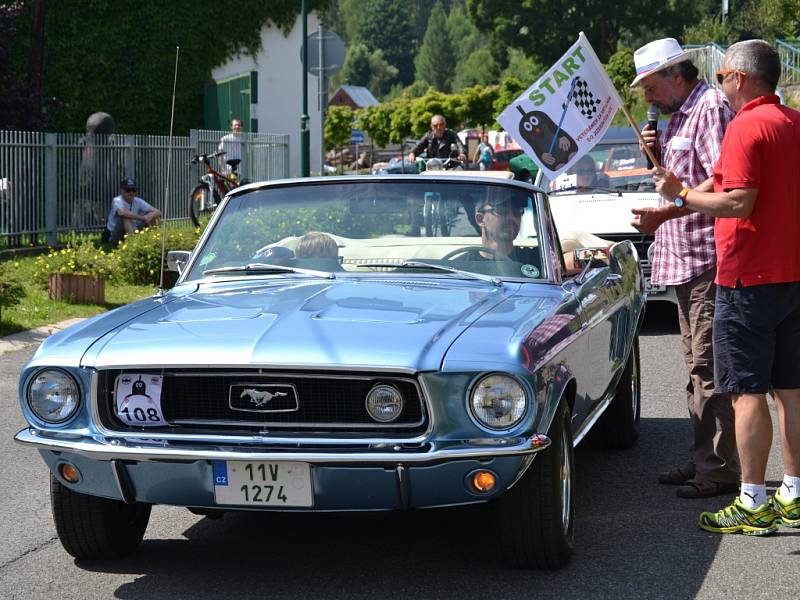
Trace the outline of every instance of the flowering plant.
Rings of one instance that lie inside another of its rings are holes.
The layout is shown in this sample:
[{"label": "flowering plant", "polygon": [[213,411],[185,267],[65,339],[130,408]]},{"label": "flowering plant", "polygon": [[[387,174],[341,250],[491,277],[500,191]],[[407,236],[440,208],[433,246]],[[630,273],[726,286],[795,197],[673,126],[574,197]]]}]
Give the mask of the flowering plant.
[{"label": "flowering plant", "polygon": [[117,274],[116,260],[112,253],[107,253],[103,250],[95,247],[90,241],[84,241],[77,245],[71,245],[62,249],[52,249],[49,254],[36,257],[34,276],[37,283],[46,287],[50,273],[78,274],[95,276],[104,279],[114,279]]}]

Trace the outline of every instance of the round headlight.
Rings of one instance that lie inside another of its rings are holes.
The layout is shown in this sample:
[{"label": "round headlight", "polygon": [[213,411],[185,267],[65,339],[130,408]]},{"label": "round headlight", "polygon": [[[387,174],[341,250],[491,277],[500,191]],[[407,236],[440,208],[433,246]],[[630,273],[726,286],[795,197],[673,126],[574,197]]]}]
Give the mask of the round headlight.
[{"label": "round headlight", "polygon": [[472,391],[470,402],[472,411],[475,417],[480,424],[491,429],[508,429],[519,423],[526,411],[528,402],[525,391],[519,382],[510,376],[495,374],[484,377],[479,381]]},{"label": "round headlight", "polygon": [[366,396],[366,409],[371,418],[380,423],[389,423],[398,419],[402,412],[404,407],[404,402],[403,397],[397,389],[391,385],[379,384],[373,387]]},{"label": "round headlight", "polygon": [[27,397],[28,403],[31,409],[38,418],[49,423],[62,423],[74,415],[78,407],[80,398],[78,385],[73,377],[62,370],[48,369],[38,372],[28,386]]}]

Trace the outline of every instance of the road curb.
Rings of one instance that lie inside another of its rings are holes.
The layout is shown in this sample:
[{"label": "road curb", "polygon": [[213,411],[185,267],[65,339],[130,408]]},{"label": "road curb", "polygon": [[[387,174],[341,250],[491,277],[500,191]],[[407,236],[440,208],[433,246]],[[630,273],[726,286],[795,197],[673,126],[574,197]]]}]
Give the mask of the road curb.
[{"label": "road curb", "polygon": [[19,350],[35,344],[39,344],[46,338],[54,333],[84,320],[84,318],[72,318],[55,324],[42,326],[37,328],[12,334],[6,337],[0,338],[0,354],[13,351]]}]

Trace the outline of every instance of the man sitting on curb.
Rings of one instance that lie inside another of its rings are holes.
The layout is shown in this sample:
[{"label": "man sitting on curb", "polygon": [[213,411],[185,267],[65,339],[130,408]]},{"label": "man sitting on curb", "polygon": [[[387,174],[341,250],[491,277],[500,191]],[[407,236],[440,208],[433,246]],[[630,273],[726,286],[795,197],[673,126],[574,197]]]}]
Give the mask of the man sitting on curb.
[{"label": "man sitting on curb", "polygon": [[127,178],[120,181],[120,194],[112,200],[112,206],[107,221],[107,229],[108,241],[115,247],[124,236],[137,230],[155,224],[161,216],[161,212],[136,195],[136,185],[133,179]]}]

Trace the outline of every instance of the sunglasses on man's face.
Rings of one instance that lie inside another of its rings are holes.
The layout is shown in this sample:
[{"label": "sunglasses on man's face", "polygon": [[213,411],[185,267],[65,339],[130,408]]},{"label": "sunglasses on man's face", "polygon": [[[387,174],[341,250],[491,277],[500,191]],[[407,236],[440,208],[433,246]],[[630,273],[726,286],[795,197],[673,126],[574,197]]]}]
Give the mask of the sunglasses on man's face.
[{"label": "sunglasses on man's face", "polygon": [[724,82],[728,75],[736,73],[743,74],[743,72],[738,70],[725,69],[721,69],[716,72],[716,80],[720,86]]},{"label": "sunglasses on man's face", "polygon": [[123,191],[129,193],[134,193],[137,191],[136,188],[123,188]]}]

